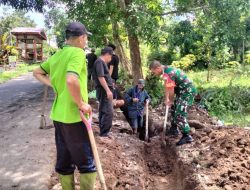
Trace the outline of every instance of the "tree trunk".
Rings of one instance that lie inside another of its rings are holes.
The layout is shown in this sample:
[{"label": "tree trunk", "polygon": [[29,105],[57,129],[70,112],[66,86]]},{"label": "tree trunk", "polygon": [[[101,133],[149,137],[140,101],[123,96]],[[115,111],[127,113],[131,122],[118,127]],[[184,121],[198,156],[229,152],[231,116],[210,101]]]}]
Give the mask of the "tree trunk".
[{"label": "tree trunk", "polygon": [[115,45],[116,45],[116,51],[123,69],[129,73],[127,74],[132,74],[131,64],[128,59],[126,55],[123,47],[122,44],[119,34],[119,27],[117,22],[115,21],[113,21],[112,24],[113,37]]},{"label": "tree trunk", "polygon": [[139,44],[139,40],[137,35],[135,31],[136,31],[137,26],[138,26],[136,17],[135,17],[131,11],[129,11],[129,5],[131,4],[131,0],[124,0],[125,6],[125,26],[127,30],[129,43],[130,54],[132,65],[132,71],[134,79],[134,84],[136,84],[138,80],[138,79],[143,78],[143,74],[142,69],[140,51]]},{"label": "tree trunk", "polygon": [[132,65],[132,69],[134,80],[134,84],[136,84],[138,80],[139,79],[143,78],[143,75],[141,63],[141,59],[139,45],[139,41],[137,36],[130,35],[128,31],[128,36],[130,52],[131,59]]},{"label": "tree trunk", "polygon": [[245,42],[243,38],[242,49],[242,64],[244,68],[245,66]]}]

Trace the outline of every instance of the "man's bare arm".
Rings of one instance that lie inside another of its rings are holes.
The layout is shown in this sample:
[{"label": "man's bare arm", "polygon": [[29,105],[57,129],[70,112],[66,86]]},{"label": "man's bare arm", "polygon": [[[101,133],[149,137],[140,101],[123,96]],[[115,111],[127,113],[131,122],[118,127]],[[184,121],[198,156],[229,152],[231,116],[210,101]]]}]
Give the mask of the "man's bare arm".
[{"label": "man's bare arm", "polygon": [[169,96],[169,100],[172,102],[174,102],[175,95],[174,90],[174,88],[169,88],[167,89]]},{"label": "man's bare arm", "polygon": [[52,86],[49,78],[47,75],[47,74],[44,70],[39,67],[37,68],[33,71],[33,76],[38,80],[44,84],[50,86]]},{"label": "man's bare arm", "polygon": [[80,85],[78,78],[75,74],[72,74],[68,73],[66,79],[67,86],[72,97],[74,102],[76,103],[80,110],[84,112],[85,113],[90,113],[91,111],[91,106],[86,103],[83,102],[81,94]]},{"label": "man's bare arm", "polygon": [[107,94],[108,99],[112,99],[113,97],[113,95],[107,84],[107,83],[104,77],[98,77],[98,81],[99,80],[101,85],[105,90]]},{"label": "man's bare arm", "polygon": [[109,74],[112,75],[114,66],[112,65],[110,65]]},{"label": "man's bare arm", "polygon": [[108,86],[104,77],[98,77],[99,82],[100,82],[102,87],[104,88],[106,92],[110,90]]},{"label": "man's bare arm", "polygon": [[79,108],[82,102],[81,92],[80,88],[80,84],[77,76],[76,76],[72,74],[67,74],[66,80],[67,86],[71,95],[72,96],[74,101],[78,106]]},{"label": "man's bare arm", "polygon": [[166,89],[165,90],[165,101],[166,105],[167,105],[171,106],[169,105],[173,104],[175,95],[174,90],[174,88],[168,88]]}]

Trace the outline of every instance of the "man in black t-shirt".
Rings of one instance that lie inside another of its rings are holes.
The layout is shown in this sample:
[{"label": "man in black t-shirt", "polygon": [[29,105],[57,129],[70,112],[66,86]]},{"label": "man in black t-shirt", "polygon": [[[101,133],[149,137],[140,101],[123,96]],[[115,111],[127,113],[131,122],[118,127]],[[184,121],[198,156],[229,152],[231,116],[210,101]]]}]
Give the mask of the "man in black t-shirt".
[{"label": "man in black t-shirt", "polygon": [[96,95],[99,102],[99,118],[100,136],[104,137],[108,137],[109,135],[108,134],[112,126],[113,112],[113,96],[112,92],[113,88],[112,79],[109,73],[107,63],[109,63],[113,54],[113,52],[112,48],[108,47],[107,47],[101,50],[101,56],[95,61],[92,74],[96,85]]},{"label": "man in black t-shirt", "polygon": [[[119,57],[115,54],[113,53],[111,61],[108,63],[109,71],[110,74],[112,78],[112,80],[113,78],[116,82],[119,77]],[[109,44],[108,47],[111,47],[113,50],[113,52],[116,48],[116,46],[112,44]]]},{"label": "man in black t-shirt", "polygon": [[86,56],[88,64],[87,63],[88,67],[88,80],[91,80],[91,77],[94,64],[97,59],[97,56],[95,54],[95,49],[91,49],[91,53],[87,54],[87,56]]}]

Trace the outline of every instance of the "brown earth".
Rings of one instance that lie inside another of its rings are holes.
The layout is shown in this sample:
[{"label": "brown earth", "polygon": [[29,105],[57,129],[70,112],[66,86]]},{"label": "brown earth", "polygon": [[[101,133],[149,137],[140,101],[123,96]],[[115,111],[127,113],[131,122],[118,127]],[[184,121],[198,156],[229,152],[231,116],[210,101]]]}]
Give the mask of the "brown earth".
[{"label": "brown earth", "polygon": [[[131,135],[130,128],[121,113],[117,112],[114,121],[114,125],[112,131],[113,140],[103,140],[98,137],[96,139],[99,152],[104,171],[108,189],[126,190],[176,190],[209,189],[214,190],[219,189],[234,190],[244,190],[250,189],[250,160],[249,155],[250,135],[249,130],[233,127],[218,127],[216,120],[210,117],[204,110],[194,107],[189,112],[189,121],[191,121],[191,127],[196,127],[192,131],[195,142],[190,144],[179,147],[174,146],[177,139],[166,137],[166,146],[162,145],[159,135],[162,129],[163,111],[160,107],[150,114],[151,118],[150,124],[151,134],[156,135],[150,139],[150,143],[139,140],[135,135]],[[60,185],[56,174],[54,172],[49,189],[60,189]],[[98,136],[98,127],[94,124],[94,134]],[[100,185],[97,181],[96,189],[101,189]]]},{"label": "brown earth", "polygon": [[[112,132],[113,140],[104,141],[98,137],[98,131],[97,122],[94,126],[94,130],[108,189],[147,190],[214,190],[218,189],[235,190],[246,190],[250,189],[250,130],[234,127],[224,127],[215,119],[209,116],[204,110],[194,107],[189,111],[189,121],[195,141],[191,144],[176,147],[175,143],[178,139],[166,137],[166,146],[162,146],[159,134],[161,133],[164,119],[164,108],[160,107],[150,111],[149,125],[150,129],[150,142],[145,142],[138,139],[138,137],[131,135],[131,131],[122,114],[116,111]],[[5,83],[0,86],[0,127],[0,169],[1,173],[0,180],[0,190],[45,190],[49,189],[59,190],[60,186],[56,173],[52,174],[55,158],[54,129],[41,130],[39,127],[43,92],[43,88],[30,74]],[[97,105],[93,100],[91,103],[94,107],[94,113],[97,113]],[[54,96],[50,89],[49,98],[50,105]],[[101,189],[98,180],[95,189]],[[46,110],[46,115],[50,114],[48,106]],[[97,115],[95,115],[95,122],[97,119]],[[48,125],[52,122],[48,120]]]}]

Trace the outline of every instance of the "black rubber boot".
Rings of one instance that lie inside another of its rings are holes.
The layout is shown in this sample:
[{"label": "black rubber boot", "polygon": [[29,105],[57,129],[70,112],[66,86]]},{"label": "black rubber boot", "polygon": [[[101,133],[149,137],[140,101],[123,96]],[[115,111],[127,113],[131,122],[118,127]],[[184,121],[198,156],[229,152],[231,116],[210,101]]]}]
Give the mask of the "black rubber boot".
[{"label": "black rubber boot", "polygon": [[179,133],[177,126],[171,126],[167,132],[166,133],[167,136],[172,136],[176,137],[180,134]]},{"label": "black rubber boot", "polygon": [[183,134],[182,138],[175,144],[178,146],[189,143],[193,142],[193,137],[192,139],[191,135],[187,134]]}]

